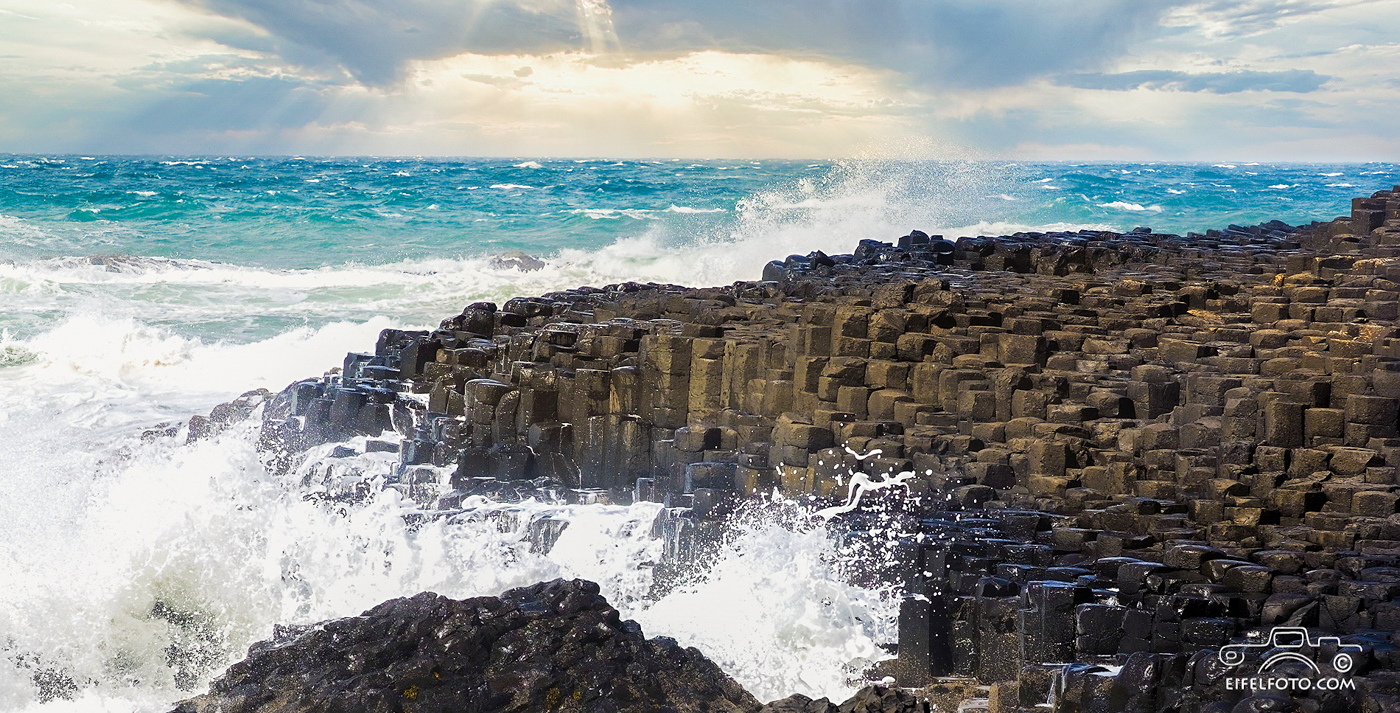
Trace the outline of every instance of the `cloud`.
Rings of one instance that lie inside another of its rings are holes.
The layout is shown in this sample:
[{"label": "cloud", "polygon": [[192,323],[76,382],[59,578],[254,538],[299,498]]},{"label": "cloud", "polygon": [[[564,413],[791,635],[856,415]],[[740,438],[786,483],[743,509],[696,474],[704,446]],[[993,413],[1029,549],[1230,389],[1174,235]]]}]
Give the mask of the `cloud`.
[{"label": "cloud", "polygon": [[1209,37],[1234,38],[1265,33],[1305,17],[1337,9],[1380,2],[1386,0],[1210,0],[1178,8],[1165,20],[1168,25],[1196,27]]},{"label": "cloud", "polygon": [[[341,3],[318,0],[180,0],[217,14],[242,19],[265,31],[285,59],[313,67],[339,66],[365,84],[382,85],[401,79],[406,64],[414,60],[436,59],[466,52],[502,54],[572,50],[582,47],[606,48],[612,30],[602,0],[350,0]],[[262,50],[266,42],[257,38],[242,48]],[[220,41],[237,42],[238,38],[223,36]]]},{"label": "cloud", "polygon": [[339,66],[366,84],[387,84],[402,78],[408,63],[465,53],[503,54],[615,49],[672,56],[695,51],[774,52],[816,56],[896,70],[922,85],[961,87],[1000,87],[1055,73],[1097,69],[1126,50],[1181,0],[850,0],[796,3],[783,0],[611,0],[381,0],[353,0],[331,3],[320,0],[180,0],[218,14],[251,22],[279,43],[283,57],[302,64]]},{"label": "cloud", "polygon": [[624,45],[653,49],[714,47],[719,49],[812,52],[900,71],[921,84],[943,87],[1005,87],[1052,73],[1096,68],[1121,54],[1139,36],[1153,28],[1173,3],[1133,0],[933,0],[922,2],[891,0],[836,0],[818,3],[794,3],[775,0],[715,0],[702,4],[679,0],[613,0],[617,29]]},{"label": "cloud", "polygon": [[1238,71],[1195,74],[1170,70],[1140,70],[1113,74],[1069,74],[1058,77],[1056,81],[1062,86],[1113,91],[1124,91],[1142,88],[1160,90],[1228,94],[1249,91],[1264,91],[1306,93],[1316,91],[1333,78],[1310,70],[1259,71]]}]

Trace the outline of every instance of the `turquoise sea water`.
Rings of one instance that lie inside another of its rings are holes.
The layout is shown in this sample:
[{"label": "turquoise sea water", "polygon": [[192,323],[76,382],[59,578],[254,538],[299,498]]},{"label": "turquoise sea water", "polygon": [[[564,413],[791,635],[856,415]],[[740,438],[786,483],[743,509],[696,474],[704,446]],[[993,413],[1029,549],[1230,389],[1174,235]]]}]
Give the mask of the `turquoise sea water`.
[{"label": "turquoise sea water", "polygon": [[[1400,167],[1390,164],[1118,164],[1104,163],[511,160],[269,158],[50,157],[0,156],[0,328],[27,338],[99,299],[104,309],[189,336],[244,341],[272,336],[289,328],[377,316],[432,323],[464,301],[631,279],[703,284],[757,278],[763,262],[795,252],[847,252],[862,238],[891,239],[914,228],[950,236],[1054,228],[1151,226],[1160,232],[1186,232],[1273,219],[1294,223],[1329,219],[1347,210],[1349,198],[1400,182]],[[550,269],[530,275],[491,269],[486,259],[516,249],[549,259]]]},{"label": "turquoise sea water", "polygon": [[[743,684],[767,700],[796,692],[842,700],[852,689],[847,676],[881,655],[898,603],[844,582],[831,566],[837,555],[825,534],[756,525],[701,586],[643,603],[658,541],[648,533],[655,509],[583,506],[551,514],[574,523],[548,557],[533,553],[492,524],[407,526],[395,490],[335,511],[319,506],[306,483],[334,474],[318,460],[286,479],[262,468],[252,425],[197,443],[139,437],[157,423],[178,423],[252,388],[275,390],[339,364],[345,352],[371,348],[379,329],[429,327],[471,302],[632,280],[708,285],[758,278],[765,262],[794,253],[851,251],[861,238],[892,240],[914,228],[949,237],[1088,227],[1183,233],[1276,219],[1296,224],[1344,215],[1352,197],[1400,184],[1400,165],[1083,164],[864,162],[82,157],[0,156],[0,654],[0,710],[161,711],[194,692],[274,627],[354,614],[385,599],[429,589],[453,596],[486,594],[556,576],[592,578],[647,629],[700,647]],[[492,265],[492,258],[513,250],[540,256],[546,267],[528,272]]]}]

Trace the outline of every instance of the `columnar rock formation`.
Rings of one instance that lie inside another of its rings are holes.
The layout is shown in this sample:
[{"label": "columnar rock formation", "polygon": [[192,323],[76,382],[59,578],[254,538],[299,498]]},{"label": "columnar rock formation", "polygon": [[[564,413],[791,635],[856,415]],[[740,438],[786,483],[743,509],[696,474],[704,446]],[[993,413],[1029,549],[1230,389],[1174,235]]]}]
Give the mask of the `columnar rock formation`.
[{"label": "columnar rock formation", "polygon": [[[1029,710],[1055,690],[1055,710],[1221,710],[1221,700],[1271,711],[1263,695],[1228,688],[1237,671],[1216,656],[1221,645],[1275,625],[1304,626],[1363,648],[1346,677],[1357,689],[1306,693],[1321,710],[1400,709],[1400,655],[1391,639],[1400,628],[1400,429],[1400,192],[1356,199],[1351,216],[1298,229],[1277,222],[1182,237],[1136,231],[1030,234],[945,241],[916,232],[891,243],[864,240],[852,256],[797,255],[766,266],[762,280],[709,289],[629,283],[470,306],[431,333],[384,332],[373,354],[350,354],[340,374],[297,384],[268,404],[264,432],[267,447],[292,450],[357,434],[374,436],[367,447],[400,450],[402,487],[431,507],[449,508],[463,493],[513,487],[544,476],[599,498],[638,498],[691,507],[698,520],[720,516],[734,499],[762,491],[833,496],[855,470],[877,478],[907,472],[924,509],[903,550],[909,592],[902,616],[898,676],[908,686],[955,674],[988,684],[992,711]],[[423,465],[452,465],[456,476],[440,485]],[[384,430],[401,433],[401,444],[381,439]]]}]

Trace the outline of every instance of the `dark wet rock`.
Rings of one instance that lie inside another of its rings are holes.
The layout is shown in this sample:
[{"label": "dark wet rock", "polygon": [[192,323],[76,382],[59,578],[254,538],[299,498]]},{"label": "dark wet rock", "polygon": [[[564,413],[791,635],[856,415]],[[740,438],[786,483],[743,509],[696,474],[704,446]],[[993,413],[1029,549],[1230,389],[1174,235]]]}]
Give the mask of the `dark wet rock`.
[{"label": "dark wet rock", "polygon": [[801,694],[794,694],[788,697],[772,702],[762,708],[760,713],[834,713],[838,710],[836,705],[830,702],[827,698],[813,699]]},{"label": "dark wet rock", "polygon": [[582,711],[604,713],[751,713],[762,706],[696,649],[684,648],[667,638],[645,639],[637,623],[622,620],[591,582],[557,580],[508,591],[501,596],[454,600],[431,593],[390,600],[356,617],[330,621],[285,639],[254,644],[245,660],[236,664],[212,684],[209,693],[181,702],[175,710],[185,713],[280,713],[322,711],[423,711],[504,712]]},{"label": "dark wet rock", "polygon": [[761,713],[927,713],[930,709],[928,703],[920,697],[901,688],[877,685],[863,688],[839,706],[824,698],[813,700],[799,693],[763,706]]},{"label": "dark wet rock", "polygon": [[274,395],[262,388],[242,394],[232,401],[220,404],[214,407],[208,416],[196,415],[191,417],[187,423],[187,441],[192,442],[217,435],[232,425],[249,417],[260,407],[272,399]]},{"label": "dark wet rock", "polygon": [[489,263],[491,267],[498,269],[507,269],[514,268],[524,272],[542,269],[547,264],[542,260],[521,251],[509,251],[491,259]]},{"label": "dark wet rock", "polygon": [[1292,713],[1302,710],[1298,703],[1286,695],[1267,693],[1261,693],[1252,695],[1240,701],[1230,709],[1230,713]]}]

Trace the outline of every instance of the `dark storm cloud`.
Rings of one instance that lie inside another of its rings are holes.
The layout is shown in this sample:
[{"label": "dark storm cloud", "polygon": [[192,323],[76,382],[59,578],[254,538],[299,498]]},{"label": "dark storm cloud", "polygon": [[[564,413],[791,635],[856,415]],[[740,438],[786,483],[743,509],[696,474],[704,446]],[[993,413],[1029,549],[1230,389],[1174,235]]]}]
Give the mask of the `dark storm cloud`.
[{"label": "dark storm cloud", "polygon": [[835,0],[821,3],[772,0],[717,0],[699,5],[683,0],[614,0],[615,21],[624,46],[652,49],[716,47],[733,50],[749,49],[823,53],[899,71],[926,85],[985,88],[1019,84],[1030,78],[1069,70],[1093,68],[1118,55],[1146,32],[1174,3],[1170,0]]},{"label": "dark storm cloud", "polygon": [[[1156,23],[1178,0],[767,0],[613,0],[610,14],[621,46],[625,51],[666,54],[708,49],[803,54],[835,58],[899,71],[920,84],[950,87],[992,87],[1014,85],[1037,76],[1097,69],[1155,28]],[[288,0],[182,0],[223,15],[243,18],[273,35],[286,59],[303,64],[330,63],[344,68],[364,83],[385,84],[399,77],[406,62],[467,52],[488,53],[541,52],[583,48],[589,43],[581,19],[591,6],[607,6],[596,0]]]},{"label": "dark storm cloud", "polygon": [[[279,53],[287,59],[305,65],[337,65],[367,84],[387,84],[398,78],[404,65],[411,60],[439,58],[462,52],[499,53],[552,51],[579,47],[583,39],[572,2],[565,13],[558,2],[525,3],[507,0],[353,0],[334,2],[323,0],[181,0],[222,15],[244,19],[270,33]],[[266,38],[224,36],[213,38],[249,49],[265,50]]]},{"label": "dark storm cloud", "polygon": [[1057,77],[1057,84],[1079,88],[1121,91],[1143,88],[1164,90],[1226,94],[1247,91],[1264,91],[1306,93],[1316,91],[1333,78],[1310,70],[1263,71],[1240,71],[1195,74],[1168,70],[1141,70],[1114,74],[1074,74]]}]

